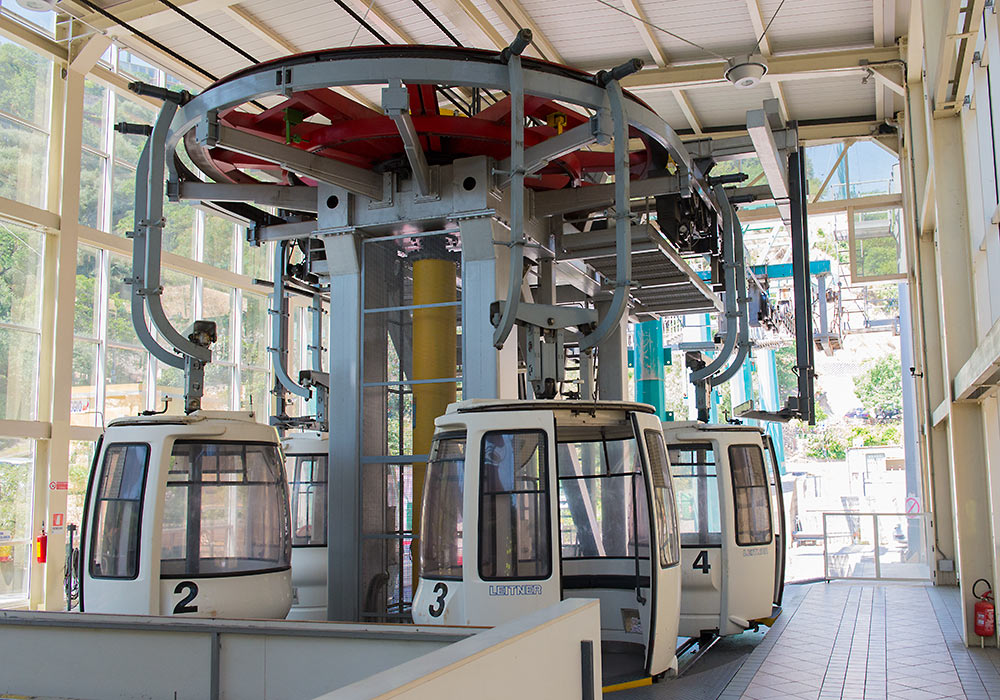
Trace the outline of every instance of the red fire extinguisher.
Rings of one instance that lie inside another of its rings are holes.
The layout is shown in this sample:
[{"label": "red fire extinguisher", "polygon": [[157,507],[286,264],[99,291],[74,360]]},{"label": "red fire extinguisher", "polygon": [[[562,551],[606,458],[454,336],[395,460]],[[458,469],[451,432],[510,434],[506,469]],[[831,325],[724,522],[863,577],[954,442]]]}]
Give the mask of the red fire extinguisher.
[{"label": "red fire extinguisher", "polygon": [[47,557],[47,535],[45,531],[44,520],[43,523],[40,535],[35,538],[35,551],[36,561],[42,564],[46,563]]},{"label": "red fire extinguisher", "polygon": [[[995,611],[992,592],[990,583],[984,579],[977,579],[973,585],[972,590],[973,596],[978,599],[974,607],[974,627],[975,633],[983,639],[994,635],[996,631],[995,620]],[[979,583],[985,583],[987,587],[986,591],[981,595],[976,594],[976,588]]]}]

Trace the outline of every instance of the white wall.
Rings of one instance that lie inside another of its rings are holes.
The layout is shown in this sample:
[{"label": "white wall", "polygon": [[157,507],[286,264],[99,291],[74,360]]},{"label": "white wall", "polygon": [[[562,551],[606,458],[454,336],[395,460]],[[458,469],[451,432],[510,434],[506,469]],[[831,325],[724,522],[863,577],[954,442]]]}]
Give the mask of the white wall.
[{"label": "white wall", "polygon": [[[508,700],[512,698],[545,698],[549,700],[579,700],[588,696],[584,694],[584,682],[589,683],[593,699],[601,696],[600,622],[599,602],[595,600],[571,599],[479,634],[410,662],[315,699],[320,700],[368,700],[378,698],[405,698],[411,700],[473,697],[477,700]],[[581,644],[585,639],[593,642],[593,671],[585,682],[582,677]]]}]

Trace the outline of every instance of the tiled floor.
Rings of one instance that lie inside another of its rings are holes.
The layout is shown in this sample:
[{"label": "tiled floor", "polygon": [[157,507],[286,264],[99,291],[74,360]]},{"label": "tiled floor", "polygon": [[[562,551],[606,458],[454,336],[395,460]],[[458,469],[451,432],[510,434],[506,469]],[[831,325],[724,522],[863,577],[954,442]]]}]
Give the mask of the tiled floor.
[{"label": "tiled floor", "polygon": [[656,700],[676,699],[769,700],[784,698],[818,700],[928,700],[939,699],[1000,700],[1000,650],[965,647],[960,638],[961,614],[957,589],[907,584],[832,582],[787,587],[782,615],[762,639],[756,634],[719,642],[729,650],[729,656],[712,661],[713,649],[684,676],[611,697]]},{"label": "tiled floor", "polygon": [[768,634],[719,698],[745,698],[749,700],[770,700],[774,698],[807,698],[811,700],[927,700],[951,698],[974,699],[1000,698],[1000,651],[965,648],[960,639],[960,611],[957,590],[920,585],[831,583],[806,585],[794,611]]}]

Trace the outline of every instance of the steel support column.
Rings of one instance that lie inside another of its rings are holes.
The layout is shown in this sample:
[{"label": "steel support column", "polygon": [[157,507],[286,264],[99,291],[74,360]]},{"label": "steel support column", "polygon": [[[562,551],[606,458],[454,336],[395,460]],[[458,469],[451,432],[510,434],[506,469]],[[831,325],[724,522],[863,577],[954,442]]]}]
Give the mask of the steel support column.
[{"label": "steel support column", "polygon": [[328,589],[328,619],[350,621],[358,620],[360,599],[359,585],[360,535],[358,526],[360,492],[361,332],[362,298],[359,242],[353,233],[324,237],[330,276],[330,298],[335,301],[330,306],[330,416],[329,444]]},{"label": "steel support column", "polygon": [[502,348],[496,349],[492,344],[494,328],[490,321],[490,307],[495,300],[507,298],[509,255],[507,248],[493,242],[508,240],[511,232],[489,216],[463,220],[460,224],[462,248],[462,320],[463,398],[491,398],[514,399],[518,398],[517,381],[517,336],[513,332],[508,336]]},{"label": "steel support column", "polygon": [[[614,400],[628,400],[627,357],[627,336],[628,316],[627,309],[619,321],[597,346],[597,368],[596,375],[598,399],[605,401]],[[612,299],[597,302],[598,317],[603,318],[611,311]]]}]

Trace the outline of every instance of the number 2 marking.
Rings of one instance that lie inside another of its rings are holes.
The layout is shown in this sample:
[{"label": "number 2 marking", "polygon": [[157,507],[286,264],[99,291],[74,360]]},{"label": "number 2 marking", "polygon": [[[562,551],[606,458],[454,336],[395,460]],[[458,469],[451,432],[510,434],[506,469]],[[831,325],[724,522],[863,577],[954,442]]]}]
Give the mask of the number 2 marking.
[{"label": "number 2 marking", "polygon": [[435,618],[439,617],[443,614],[445,606],[445,599],[448,592],[448,588],[446,584],[442,582],[438,582],[433,589],[433,593],[438,594],[438,596],[434,603],[428,607],[429,614]]},{"label": "number 2 marking", "polygon": [[177,603],[173,610],[173,614],[197,613],[199,609],[197,605],[188,605],[194,600],[198,593],[198,587],[194,582],[188,581],[183,581],[178,583],[173,592],[179,594],[186,590],[187,594]]},{"label": "number 2 marking", "polygon": [[694,561],[692,569],[701,570],[701,573],[708,574],[711,568],[709,561],[707,550],[701,550]]}]

